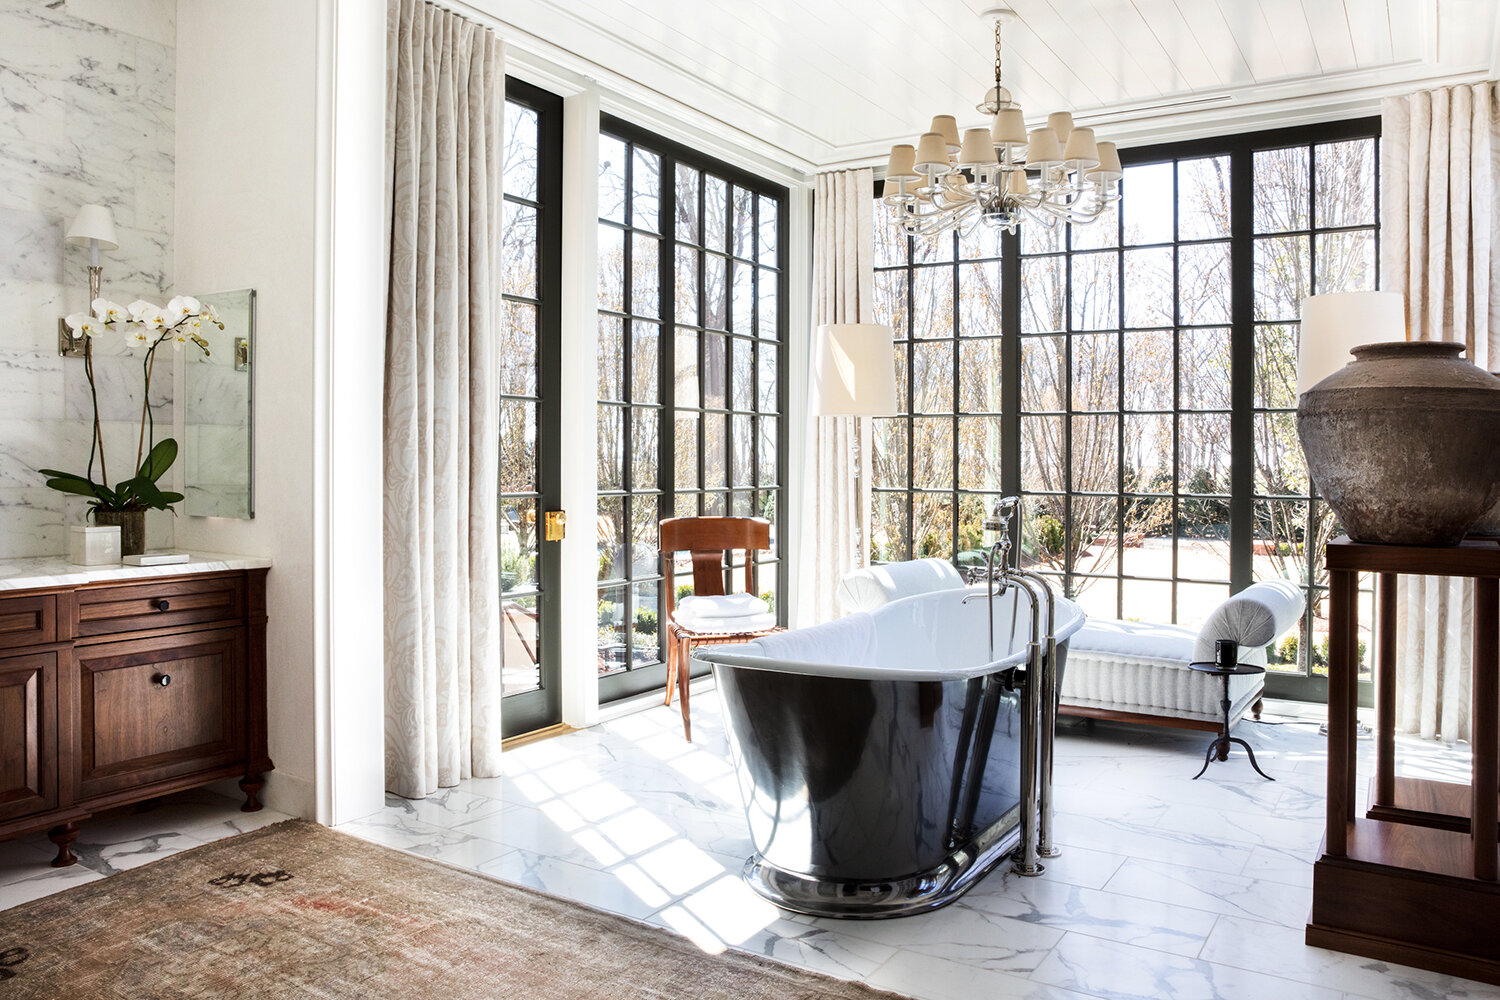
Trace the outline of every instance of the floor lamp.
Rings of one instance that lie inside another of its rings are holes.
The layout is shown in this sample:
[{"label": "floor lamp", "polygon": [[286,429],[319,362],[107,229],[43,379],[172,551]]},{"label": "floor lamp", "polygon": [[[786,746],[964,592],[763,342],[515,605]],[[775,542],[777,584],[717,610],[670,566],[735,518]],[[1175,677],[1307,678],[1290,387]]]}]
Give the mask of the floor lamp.
[{"label": "floor lamp", "polygon": [[814,417],[849,416],[855,418],[850,441],[854,477],[857,568],[867,564],[870,514],[868,497],[870,484],[864,470],[870,450],[868,424],[860,424],[859,417],[894,415],[898,412],[895,381],[893,331],[884,324],[821,324],[816,331],[813,347],[809,396],[809,414]]}]

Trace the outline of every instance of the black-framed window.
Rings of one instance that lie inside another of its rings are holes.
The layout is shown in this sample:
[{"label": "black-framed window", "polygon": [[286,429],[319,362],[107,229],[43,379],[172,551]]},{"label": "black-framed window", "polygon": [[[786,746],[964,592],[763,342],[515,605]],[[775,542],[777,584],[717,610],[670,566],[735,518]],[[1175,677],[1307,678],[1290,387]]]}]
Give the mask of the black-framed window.
[{"label": "black-framed window", "polygon": [[512,736],[559,722],[561,705],[557,655],[557,546],[542,544],[539,529],[545,511],[558,507],[560,485],[557,452],[561,320],[562,98],[515,78],[507,78],[503,162],[503,232],[499,262],[504,313],[496,355],[499,399],[499,539],[505,736]]},{"label": "black-framed window", "polygon": [[982,519],[1002,487],[1001,465],[1003,421],[999,375],[1002,369],[1002,299],[1001,240],[997,231],[980,228],[970,234],[908,239],[888,225],[877,224],[875,262],[876,315],[892,327],[896,342],[897,395],[903,415],[874,419],[871,556],[875,561],[932,557],[952,558],[962,566],[982,563]]},{"label": "black-framed window", "polygon": [[[1281,577],[1299,582],[1310,601],[1296,640],[1269,651],[1273,671],[1310,679],[1327,670],[1322,547],[1338,528],[1308,482],[1294,428],[1297,316],[1303,295],[1376,287],[1378,118],[1125,150],[1121,206],[1088,226],[1023,225],[1018,234],[913,239],[896,234],[887,211],[876,209],[876,317],[895,328],[897,377],[906,413],[876,423],[872,555],[879,560],[941,555],[972,563],[985,499],[998,466],[998,491],[1025,496],[1020,541],[1026,558],[1096,616],[1198,624],[1224,597],[1258,579]],[[964,443],[964,421],[994,420],[999,440],[974,435]],[[1318,688],[1278,677],[1272,692],[1315,696]],[[995,347],[962,353],[972,329]],[[994,267],[994,283],[973,262]]]},{"label": "black-framed window", "polygon": [[[765,517],[772,522],[773,548],[757,557],[757,587],[783,617],[785,570],[777,547],[782,519],[780,499],[785,479],[785,390],[787,190],[606,115],[600,135],[598,468],[599,594],[599,670],[602,677],[653,667],[664,659],[659,613],[665,607],[657,522],[667,516],[736,515]],[[606,695],[622,696],[655,681],[627,682],[614,676]]]}]

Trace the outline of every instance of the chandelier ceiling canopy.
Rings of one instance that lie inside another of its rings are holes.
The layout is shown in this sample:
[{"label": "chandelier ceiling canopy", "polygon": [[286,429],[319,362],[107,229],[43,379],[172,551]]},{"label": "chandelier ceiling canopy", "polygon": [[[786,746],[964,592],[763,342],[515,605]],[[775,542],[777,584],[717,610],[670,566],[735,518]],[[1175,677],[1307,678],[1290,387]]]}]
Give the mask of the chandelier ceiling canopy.
[{"label": "chandelier ceiling canopy", "polygon": [[1050,113],[1045,126],[1027,131],[1022,110],[1002,81],[1002,27],[1016,15],[1009,9],[993,8],[981,15],[995,23],[995,85],[975,109],[991,118],[991,126],[965,129],[961,138],[954,115],[938,115],[915,145],[893,145],[886,172],[882,201],[893,209],[897,226],[908,235],[931,235],[952,230],[966,231],[979,224],[1014,231],[1025,218],[1051,227],[1061,220],[1080,225],[1095,221],[1120,198],[1118,184],[1123,174],[1114,142],[1096,142],[1093,128],[1075,127],[1069,111]]}]

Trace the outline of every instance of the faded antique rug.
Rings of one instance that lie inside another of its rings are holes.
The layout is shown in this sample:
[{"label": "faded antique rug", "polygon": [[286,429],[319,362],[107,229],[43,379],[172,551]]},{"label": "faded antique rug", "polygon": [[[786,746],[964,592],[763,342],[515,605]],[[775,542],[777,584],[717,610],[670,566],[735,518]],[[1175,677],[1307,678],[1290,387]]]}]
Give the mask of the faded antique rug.
[{"label": "faded antique rug", "polygon": [[290,821],[191,850],[0,913],[0,1000],[20,998],[294,998],[466,1000],[470,998],[704,1000],[890,1000],[887,993],[733,952],[712,956],[664,930],[378,846],[301,820]]}]

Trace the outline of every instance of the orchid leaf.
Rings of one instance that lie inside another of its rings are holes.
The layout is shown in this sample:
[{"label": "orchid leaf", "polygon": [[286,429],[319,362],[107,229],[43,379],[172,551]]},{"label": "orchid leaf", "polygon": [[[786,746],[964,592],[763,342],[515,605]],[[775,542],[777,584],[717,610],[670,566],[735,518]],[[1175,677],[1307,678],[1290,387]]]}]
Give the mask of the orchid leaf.
[{"label": "orchid leaf", "polygon": [[166,438],[155,444],[138,471],[138,478],[145,479],[154,484],[171,466],[175,460],[178,450],[177,444],[173,438]]}]

